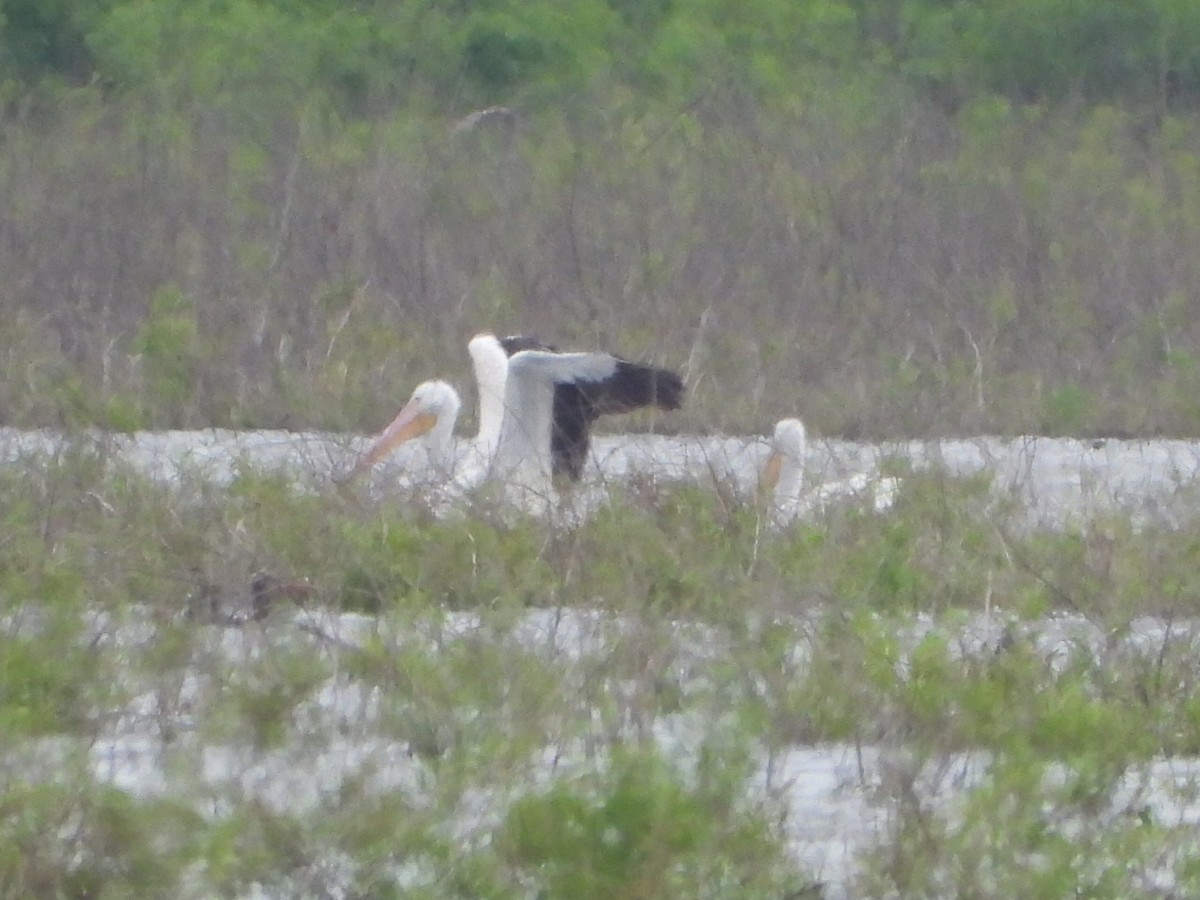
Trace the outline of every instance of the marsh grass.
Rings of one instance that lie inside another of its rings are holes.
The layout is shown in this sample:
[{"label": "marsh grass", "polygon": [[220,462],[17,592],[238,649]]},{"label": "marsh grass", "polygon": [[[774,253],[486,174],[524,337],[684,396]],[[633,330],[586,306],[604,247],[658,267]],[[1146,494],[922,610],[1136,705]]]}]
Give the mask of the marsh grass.
[{"label": "marsh grass", "polygon": [[[242,896],[259,888],[271,895],[773,897],[819,884],[788,849],[786,802],[761,784],[760,766],[799,747],[850,746],[880,757],[861,771],[859,789],[887,814],[887,827],[860,848],[855,895],[1007,896],[1015,893],[1118,896],[1153,883],[1193,884],[1170,811],[1188,803],[1186,774],[1172,793],[1149,786],[1163,760],[1200,756],[1195,624],[1195,541],[1186,530],[1132,526],[1115,515],[1056,532],[1028,528],[985,478],[953,478],[936,469],[906,474],[895,508],[879,515],[851,503],[779,531],[758,497],[691,484],[639,482],[571,530],[475,508],[439,520],[418,504],[311,488],[244,463],[224,488],[187,473],[171,485],[151,479],[92,441],[80,440],[51,459],[26,458],[0,473],[4,526],[0,547],[0,720],[7,736],[0,822],[0,885],[10,894]],[[250,581],[263,571],[307,585],[254,617]]]},{"label": "marsh grass", "polygon": [[509,129],[455,135],[444,115],[403,106],[349,123],[320,98],[281,100],[263,130],[254,90],[225,99],[243,115],[215,120],[203,102],[189,114],[90,89],[62,93],[52,115],[17,114],[5,122],[10,161],[0,178],[12,239],[0,247],[0,268],[15,273],[0,300],[0,419],[9,424],[121,429],[224,425],[374,431],[418,382],[434,375],[470,383],[463,345],[475,330],[532,331],[563,346],[604,347],[687,371],[688,408],[657,427],[749,431],[785,414],[801,414],[826,433],[855,437],[965,433],[1196,434],[1200,373],[1191,303],[1197,282],[1195,116],[1168,114],[1147,131],[1144,107],[1023,105],[984,95],[954,115],[899,81],[862,74],[795,84],[803,96],[780,103],[717,90],[676,103],[603,90],[578,96],[584,117],[553,104],[521,113]]}]

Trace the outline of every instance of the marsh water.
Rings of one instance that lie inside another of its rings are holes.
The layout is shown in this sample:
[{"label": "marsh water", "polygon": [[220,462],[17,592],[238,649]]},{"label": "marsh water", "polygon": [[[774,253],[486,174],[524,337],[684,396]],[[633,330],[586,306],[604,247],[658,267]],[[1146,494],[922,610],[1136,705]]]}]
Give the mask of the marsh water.
[{"label": "marsh water", "polygon": [[[212,794],[246,797],[281,810],[317,809],[346,779],[364,777],[383,788],[421,794],[432,777],[426,761],[373,728],[381,701],[376,691],[335,674],[315,696],[305,713],[320,741],[262,752],[243,746],[161,738],[162,700],[158,685],[131,688],[134,699],[88,749],[96,776],[140,797],[194,791],[196,779]],[[1029,525],[1062,527],[1114,512],[1141,522],[1184,528],[1193,520],[1200,442],[981,437],[961,440],[875,444],[812,440],[806,474],[815,482],[886,467],[967,475],[987,471],[996,499],[1015,504]],[[794,856],[824,884],[826,897],[847,896],[856,855],[884,833],[890,818],[889,800],[879,790],[896,751],[874,746],[801,745],[764,749],[759,765],[760,788],[786,808],[785,830]],[[17,465],[84,446],[172,484],[198,478],[226,483],[245,467],[285,471],[299,483],[318,490],[349,467],[369,438],[312,433],[209,431],[74,435],[0,429],[0,462]],[[604,611],[536,610],[499,630],[478,614],[444,611],[386,638],[446,648],[458,641],[502,641],[561,667],[566,691],[582,661],[602,658],[643,625]],[[588,481],[618,483],[638,477],[730,484],[749,491],[768,449],[764,438],[753,436],[602,435],[596,438]],[[302,609],[270,638],[253,629],[210,629],[211,652],[234,662],[250,659],[281,643],[309,648],[333,659],[386,627],[368,616]],[[701,697],[721,664],[722,636],[695,623],[657,623],[658,637],[671,648],[658,654],[676,674],[683,695]],[[1171,787],[1200,778],[1200,760],[1162,758],[1129,781],[1160,822],[1186,825],[1200,820],[1197,794]],[[650,738],[669,752],[686,756],[713,720],[701,705],[644,723]],[[1063,648],[1102,644],[1107,637],[1082,617],[1066,615],[1026,625],[1049,661]],[[921,774],[920,783],[928,798],[953,796],[978,779],[983,760],[965,753]],[[591,760],[591,750],[571,739],[555,745],[552,735],[531,781]],[[996,643],[1007,623],[984,611],[957,624],[956,642],[968,650]],[[462,842],[482,840],[499,802],[483,793],[465,801],[459,813]],[[120,623],[98,618],[95,627],[119,646],[140,647],[152,636],[135,617]],[[389,484],[410,478],[421,460],[411,447],[383,466],[371,484],[385,495]],[[190,672],[180,687],[181,720],[191,720],[203,706],[204,676]],[[24,760],[9,754],[6,764],[27,766],[31,777],[56,763],[52,742],[42,742]],[[1149,618],[1135,622],[1127,641],[1154,642],[1165,625]],[[939,625],[917,616],[907,629],[910,642]]]},{"label": "marsh water", "polygon": [[[805,478],[814,484],[884,467],[940,470],[953,475],[990,474],[993,493],[1016,504],[1027,523],[1051,527],[1082,522],[1097,514],[1124,513],[1137,521],[1172,526],[1186,522],[1196,496],[1195,482],[1200,469],[1200,442],[1175,440],[1080,440],[1068,438],[984,436],[949,440],[866,443],[811,439]],[[220,430],[147,432],[125,435],[89,432],[67,439],[58,433],[0,428],[0,461],[14,462],[32,456],[58,453],[71,446],[91,447],[124,461],[152,477],[169,482],[199,477],[224,484],[243,467],[287,471],[301,484],[318,488],[345,471],[369,441],[369,437],[308,432]],[[751,490],[769,446],[762,436],[671,436],[629,434],[596,436],[586,481],[615,484],[634,477],[728,483],[741,490]],[[372,483],[385,493],[389,484],[422,477],[421,448],[415,443],[402,448],[373,475]]]}]

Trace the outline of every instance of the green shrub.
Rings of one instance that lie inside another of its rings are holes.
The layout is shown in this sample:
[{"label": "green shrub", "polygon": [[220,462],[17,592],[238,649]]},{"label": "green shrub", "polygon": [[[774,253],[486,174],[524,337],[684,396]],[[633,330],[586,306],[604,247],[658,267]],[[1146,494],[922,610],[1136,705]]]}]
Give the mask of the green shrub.
[{"label": "green shrub", "polygon": [[727,781],[691,787],[663,760],[651,751],[620,751],[597,783],[563,778],[545,792],[517,799],[510,807],[496,837],[499,850],[520,884],[531,885],[548,898],[769,896],[790,878],[764,820],[738,807],[736,786]]}]

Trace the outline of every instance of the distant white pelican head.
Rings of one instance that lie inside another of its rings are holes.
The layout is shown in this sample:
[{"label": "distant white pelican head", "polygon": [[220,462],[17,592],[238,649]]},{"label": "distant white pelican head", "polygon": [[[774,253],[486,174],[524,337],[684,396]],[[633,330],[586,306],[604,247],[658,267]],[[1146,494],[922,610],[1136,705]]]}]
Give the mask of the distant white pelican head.
[{"label": "distant white pelican head", "polygon": [[771,450],[760,475],[760,483],[763,489],[773,493],[776,504],[787,503],[798,503],[804,484],[804,466],[807,454],[807,434],[804,424],[798,418],[785,418],[776,423],[771,440]]},{"label": "distant white pelican head", "polygon": [[900,479],[859,472],[842,480],[821,483],[806,488],[804,470],[808,449],[806,428],[798,418],[785,418],[776,423],[771,440],[771,450],[760,472],[760,487],[770,493],[775,523],[785,524],[810,513],[820,511],[833,502],[866,498],[876,512],[886,511],[895,503]]}]

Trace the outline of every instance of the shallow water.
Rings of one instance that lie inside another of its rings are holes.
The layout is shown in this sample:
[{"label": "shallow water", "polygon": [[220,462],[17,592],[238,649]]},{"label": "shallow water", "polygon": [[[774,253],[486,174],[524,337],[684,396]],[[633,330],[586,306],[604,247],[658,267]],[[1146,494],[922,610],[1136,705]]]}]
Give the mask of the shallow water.
[{"label": "shallow water", "polygon": [[[158,687],[129,685],[134,698],[87,751],[96,776],[134,794],[248,798],[285,811],[314,809],[356,777],[418,799],[436,778],[427,759],[376,728],[382,696],[336,673],[321,686],[305,710],[312,742],[265,752],[200,737],[207,676],[191,668],[183,674],[175,709],[164,711]],[[1200,443],[1179,441],[1081,441],[1068,439],[979,437],[965,440],[876,444],[812,440],[808,478],[823,482],[902,461],[916,469],[940,469],[955,475],[989,472],[996,497],[1014,501],[1031,524],[1057,527],[1114,511],[1138,522],[1182,526],[1194,521]],[[893,805],[882,789],[894,747],[819,745],[763,749],[756,778],[763,796],[782,802],[791,852],[826,886],[828,897],[849,897],[856,857],[886,832]],[[206,431],[84,436],[75,440],[167,483],[203,478],[226,484],[245,466],[286,472],[300,484],[319,489],[350,466],[369,438],[315,433]],[[531,610],[500,626],[470,613],[439,613],[421,627],[388,639],[441,648],[463,641],[512,647],[564,672],[564,690],[574,690],[573,673],[636,638],[644,624],[603,611]],[[635,477],[723,483],[751,492],[768,447],[755,436],[600,435],[596,439],[587,481],[612,485]],[[723,636],[709,628],[682,622],[657,624],[664,665],[684,696],[683,711],[647,722],[649,736],[665,751],[684,756],[714,724],[702,700],[722,662]],[[214,655],[242,665],[283,644],[301,643],[337,666],[338,655],[378,633],[379,621],[371,617],[310,610],[267,628],[223,629],[205,625]],[[1164,824],[1185,826],[1200,823],[1200,760],[1156,760],[1129,777],[1128,790]],[[1059,616],[1021,625],[1053,669],[1080,647],[1097,650],[1112,639],[1080,616]],[[950,803],[981,776],[985,761],[963,753],[921,776],[922,789],[930,802]],[[67,443],[56,433],[0,429],[0,462],[13,464],[67,451]],[[531,763],[530,784],[594,762],[594,750],[573,739],[547,743],[542,760]],[[504,799],[481,790],[464,797],[455,825],[465,843],[484,839]],[[953,644],[964,654],[994,647],[1005,631],[1005,619],[985,612],[960,623]],[[55,765],[57,738],[4,754],[5,766],[33,777]],[[1129,646],[1161,646],[1165,635],[1200,635],[1200,623],[1136,621],[1125,640]],[[123,647],[136,648],[152,638],[144,622],[111,622],[98,616],[94,633]],[[420,448],[408,447],[388,462],[374,483],[409,477],[421,464]],[[904,638],[908,646],[946,625],[915,616]],[[165,718],[181,736],[169,745],[160,735]]]},{"label": "shallow water", "polygon": [[[585,697],[589,669],[643,641],[642,623],[628,616],[600,610],[537,609],[513,617],[433,611],[419,619],[395,620],[318,610],[298,611],[264,626],[235,629],[205,626],[198,638],[203,667],[185,669],[177,696],[165,707],[161,687],[146,674],[127,673],[130,701],[86,751],[97,778],[139,797],[198,797],[211,817],[249,802],[280,813],[319,815],[348,785],[367,784],[371,793],[392,792],[417,809],[440,803],[438,761],[388,730],[398,710],[409,710],[414,697],[384,695],[380,689],[339,674],[344,653],[379,639],[393,654],[411,648],[448,652],[497,646],[508,657],[560,668],[564,697]],[[858,856],[886,835],[902,797],[893,795],[896,771],[912,771],[916,790],[931,810],[946,810],[987,776],[988,759],[985,753],[950,753],[914,767],[902,745],[816,744],[761,749],[747,802],[777,804],[792,857],[825,886],[826,898],[850,898]],[[213,672],[225,672],[218,681],[237,684],[242,670],[273,653],[301,648],[333,673],[299,707],[293,726],[297,739],[265,750],[206,734],[206,709],[221,702],[213,687]],[[704,740],[737,723],[723,723],[721,690],[727,647],[721,631],[688,622],[654,623],[654,646],[664,668],[655,675],[674,679],[684,700],[678,713],[656,715],[647,725],[647,737],[689,771]],[[515,776],[510,762],[495,782],[484,769],[461,795],[447,824],[465,848],[485,844],[508,802],[523,791],[543,789],[551,778],[593,770],[603,761],[610,734],[599,726],[592,742],[573,728],[563,735],[546,734],[546,743]],[[1155,759],[1128,772],[1114,799],[1112,817],[1145,808],[1162,827],[1190,829],[1200,822],[1200,759]],[[938,631],[965,654],[990,653],[1010,620],[982,611],[950,626],[921,616],[900,632],[901,658],[929,634]],[[1032,646],[1051,663],[1107,639],[1082,616],[1066,615],[1021,625]],[[0,751],[7,772],[22,771],[27,779],[51,778],[71,748],[67,739],[47,738],[21,750]],[[133,655],[155,637],[136,609],[122,622],[97,616],[91,640],[103,640]],[[456,739],[471,747],[484,731],[502,735],[509,722],[505,710],[462,708]],[[1146,618],[1133,624],[1124,646],[1158,646],[1166,624]],[[1176,639],[1200,640],[1200,622],[1169,624]],[[620,674],[605,689],[606,702],[620,702]],[[173,738],[164,738],[163,723],[169,723]],[[1169,867],[1161,877],[1170,886]]]},{"label": "shallow water", "polygon": [[[877,472],[883,462],[892,468],[939,469],[955,476],[989,472],[996,495],[1014,501],[1030,524],[1055,527],[1105,513],[1125,513],[1138,524],[1181,525],[1192,520],[1197,496],[1195,485],[1200,468],[1200,442],[1161,440],[1079,440],[1067,438],[981,436],[967,439],[877,443],[811,440],[805,478],[815,484],[862,472]],[[319,487],[347,470],[370,440],[366,436],[278,431],[213,430],[142,432],[131,435],[87,434],[75,440],[127,462],[152,477],[169,482],[196,476],[227,484],[243,466],[286,471],[301,484]],[[618,484],[633,477],[726,483],[743,492],[751,492],[769,447],[761,436],[671,436],[626,434],[596,436],[585,480],[594,484]],[[54,432],[0,428],[0,463],[62,452],[67,442]],[[424,465],[419,441],[401,448],[372,478],[376,486],[421,478]]]}]

